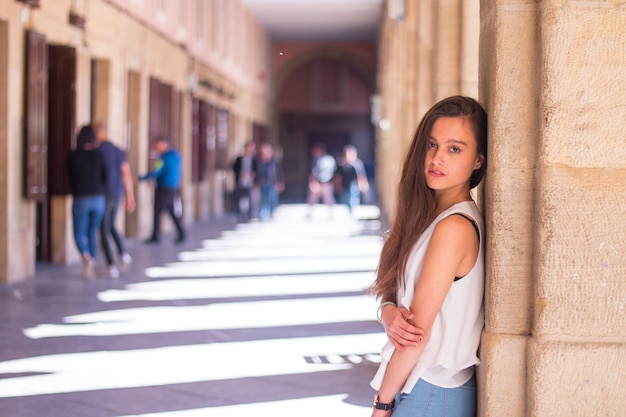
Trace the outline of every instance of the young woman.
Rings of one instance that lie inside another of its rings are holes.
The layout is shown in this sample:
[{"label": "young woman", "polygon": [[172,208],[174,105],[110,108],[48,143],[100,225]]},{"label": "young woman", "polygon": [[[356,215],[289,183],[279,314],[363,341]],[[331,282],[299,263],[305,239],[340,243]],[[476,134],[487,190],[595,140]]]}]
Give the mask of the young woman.
[{"label": "young woman", "polygon": [[482,217],[469,192],[479,184],[485,173],[487,159],[487,118],[484,109],[472,98],[456,96],[444,99],[433,106],[420,122],[404,163],[398,190],[397,206],[393,224],[382,250],[377,276],[371,291],[382,301],[378,314],[390,341],[383,347],[381,365],[371,384],[378,392],[374,402],[373,417],[440,416],[474,416],[476,412],[476,384],[474,368],[478,363],[477,350],[484,322],[483,309],[484,274]]},{"label": "young woman", "polygon": [[83,278],[88,279],[95,279],[94,264],[98,250],[97,234],[104,214],[105,206],[105,186],[107,177],[106,164],[103,155],[96,148],[96,135],[94,129],[90,126],[83,126],[77,136],[77,147],[68,156],[68,178],[73,197],[72,214],[75,243],[83,261]]}]

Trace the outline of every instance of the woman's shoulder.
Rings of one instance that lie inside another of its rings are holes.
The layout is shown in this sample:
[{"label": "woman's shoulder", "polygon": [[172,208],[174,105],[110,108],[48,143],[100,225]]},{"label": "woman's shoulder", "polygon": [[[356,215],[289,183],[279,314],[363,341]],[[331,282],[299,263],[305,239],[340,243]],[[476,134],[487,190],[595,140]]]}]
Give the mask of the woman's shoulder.
[{"label": "woman's shoulder", "polygon": [[441,219],[435,226],[433,232],[433,239],[440,239],[444,238],[446,241],[451,242],[457,240],[463,241],[465,238],[471,231],[475,239],[474,227],[470,221],[473,222],[473,219],[470,219],[464,215],[450,215]]},{"label": "woman's shoulder", "polygon": [[475,230],[478,228],[482,229],[483,223],[482,214],[473,200],[458,203],[443,211],[438,217],[434,229],[439,232],[452,233],[460,233],[469,227]]},{"label": "woman's shoulder", "polygon": [[482,224],[482,214],[480,210],[476,204],[473,200],[467,200],[453,205],[447,209],[442,212],[438,218],[443,219],[455,214],[463,214],[470,217],[474,220]]}]

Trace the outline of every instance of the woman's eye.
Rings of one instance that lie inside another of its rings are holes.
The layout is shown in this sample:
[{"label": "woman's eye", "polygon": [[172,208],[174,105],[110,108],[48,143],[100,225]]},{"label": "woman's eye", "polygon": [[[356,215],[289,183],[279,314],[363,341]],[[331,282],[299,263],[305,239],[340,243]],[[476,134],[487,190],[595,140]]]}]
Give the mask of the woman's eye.
[{"label": "woman's eye", "polygon": [[451,152],[456,153],[460,152],[461,151],[460,148],[456,147],[452,147],[451,150]]},{"label": "woman's eye", "polygon": [[437,147],[436,143],[430,142],[428,145],[429,148],[433,148]]}]

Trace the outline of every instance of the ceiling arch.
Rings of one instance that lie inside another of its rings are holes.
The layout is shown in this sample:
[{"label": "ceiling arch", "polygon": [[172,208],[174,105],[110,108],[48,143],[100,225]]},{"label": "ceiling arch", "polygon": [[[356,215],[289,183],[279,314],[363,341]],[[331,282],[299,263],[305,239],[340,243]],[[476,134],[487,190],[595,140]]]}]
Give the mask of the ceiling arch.
[{"label": "ceiling arch", "polygon": [[314,61],[321,59],[333,59],[345,63],[359,74],[369,89],[373,94],[376,90],[376,77],[374,69],[368,64],[360,58],[343,49],[329,46],[317,48],[302,53],[290,60],[279,69],[275,75],[275,97],[279,96],[286,81],[290,76],[302,66]]}]

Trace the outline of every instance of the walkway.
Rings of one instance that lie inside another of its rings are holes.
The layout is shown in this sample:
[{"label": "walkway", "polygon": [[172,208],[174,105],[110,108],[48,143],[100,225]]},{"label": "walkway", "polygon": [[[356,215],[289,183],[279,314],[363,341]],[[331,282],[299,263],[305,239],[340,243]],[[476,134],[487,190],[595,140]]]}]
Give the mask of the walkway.
[{"label": "walkway", "polygon": [[[130,243],[134,262],[131,272],[117,280],[103,279],[85,283],[80,277],[80,267],[42,266],[35,277],[20,285],[0,287],[0,417],[126,417],[343,416],[368,416],[374,391],[367,384],[375,371],[384,335],[375,319],[376,303],[365,291],[372,281],[381,244],[377,221],[356,221],[340,206],[331,214],[321,205],[308,220],[305,205],[280,206],[273,221],[238,225],[230,218],[194,225],[187,243],[182,248],[166,241],[156,247]],[[365,217],[369,217],[373,208],[363,207]]]}]

